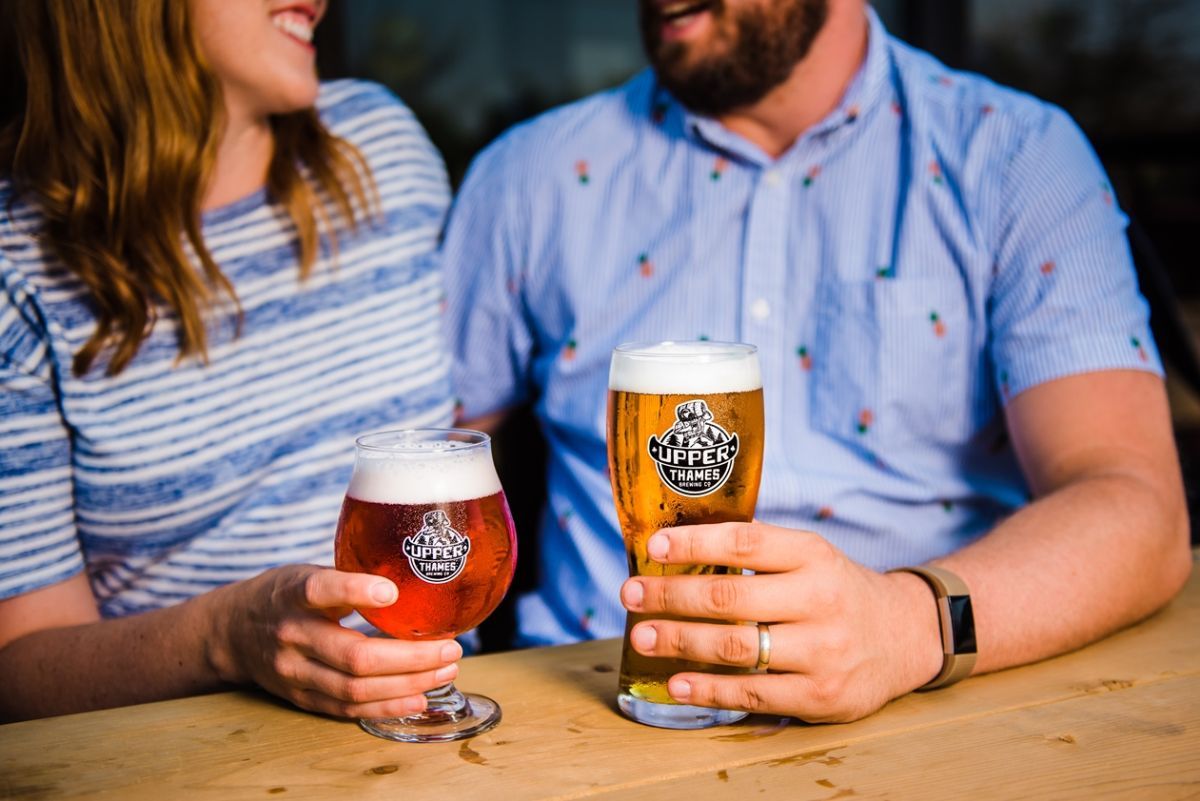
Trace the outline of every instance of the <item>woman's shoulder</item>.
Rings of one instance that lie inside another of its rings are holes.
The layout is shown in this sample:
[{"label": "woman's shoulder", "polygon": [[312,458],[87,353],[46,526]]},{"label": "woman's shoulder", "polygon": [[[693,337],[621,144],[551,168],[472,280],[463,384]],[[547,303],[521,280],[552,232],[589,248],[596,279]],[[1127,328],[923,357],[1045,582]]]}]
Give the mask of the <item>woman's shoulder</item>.
[{"label": "woman's shoulder", "polygon": [[35,205],[22,199],[7,178],[0,178],[0,365],[24,364],[42,350],[44,330],[40,324],[41,316],[35,308],[42,290],[65,282],[48,264],[41,251],[39,232],[44,222]]},{"label": "woman's shoulder", "polygon": [[18,192],[8,178],[0,178],[0,345],[9,345],[14,317],[5,310],[20,309],[18,315],[25,323],[41,330],[50,317],[73,320],[90,315],[87,288],[57,255],[47,236],[47,220],[39,205],[25,193]]},{"label": "woman's shoulder", "polygon": [[353,79],[343,79],[332,81],[322,82],[316,105],[317,110],[326,126],[334,133],[352,139],[352,134],[366,126],[383,124],[424,134],[414,115],[405,103],[385,86],[369,81]]},{"label": "woman's shoulder", "polygon": [[387,88],[375,83],[359,80],[338,80],[322,83],[317,109],[325,125],[331,133],[354,145],[364,157],[375,175],[381,195],[387,198],[394,188],[393,183],[411,189],[414,182],[420,183],[433,195],[446,197],[438,205],[449,205],[449,191],[443,162],[440,154],[411,110]]},{"label": "woman's shoulder", "polygon": [[40,234],[44,224],[44,219],[37,206],[19,195],[8,177],[0,177],[0,269],[7,273],[9,281],[15,273],[25,274],[41,272],[44,266],[41,259]]},{"label": "woman's shoulder", "polygon": [[35,208],[20,198],[10,178],[0,174],[0,243],[4,242],[6,237],[11,236],[17,223],[37,216]]}]

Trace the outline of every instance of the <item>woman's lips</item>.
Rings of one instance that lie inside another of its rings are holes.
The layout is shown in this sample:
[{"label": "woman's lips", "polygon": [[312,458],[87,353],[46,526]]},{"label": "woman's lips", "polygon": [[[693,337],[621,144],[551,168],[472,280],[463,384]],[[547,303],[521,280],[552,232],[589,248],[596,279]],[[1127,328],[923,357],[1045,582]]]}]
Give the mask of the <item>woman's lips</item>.
[{"label": "woman's lips", "polygon": [[272,14],[271,19],[273,26],[296,42],[311,50],[314,27],[314,18],[309,14],[297,8],[290,8]]}]

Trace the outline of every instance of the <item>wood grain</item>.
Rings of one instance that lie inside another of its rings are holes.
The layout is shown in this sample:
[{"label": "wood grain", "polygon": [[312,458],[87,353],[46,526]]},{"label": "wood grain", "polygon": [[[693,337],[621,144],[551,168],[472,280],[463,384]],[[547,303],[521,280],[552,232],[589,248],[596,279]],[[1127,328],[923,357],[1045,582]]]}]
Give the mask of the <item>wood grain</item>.
[{"label": "wood grain", "polygon": [[733,726],[697,732],[672,732],[640,726],[621,718],[614,705],[619,642],[606,641],[465,659],[458,685],[499,699],[506,717],[496,730],[466,742],[424,745],[390,743],[365,734],[352,722],[319,718],[253,692],[226,693],[0,727],[0,798],[30,800],[87,798],[138,799],[429,799],[716,798],[1171,798],[1200,797],[1200,578],[1194,575],[1185,592],[1167,609],[1142,624],[1075,653],[1036,665],[971,679],[944,691],[906,696],[861,722],[822,727],[759,716]]},{"label": "wood grain", "polygon": [[1006,711],[980,718],[921,730],[850,741],[843,746],[698,773],[677,780],[618,788],[589,797],[594,799],[735,798],[785,798],[799,801],[847,798],[929,799],[934,798],[1006,799],[1069,801],[1073,799],[1183,799],[1200,797],[1200,703],[1180,704],[1180,699],[1200,699],[1200,677],[1188,676],[1055,703]]}]

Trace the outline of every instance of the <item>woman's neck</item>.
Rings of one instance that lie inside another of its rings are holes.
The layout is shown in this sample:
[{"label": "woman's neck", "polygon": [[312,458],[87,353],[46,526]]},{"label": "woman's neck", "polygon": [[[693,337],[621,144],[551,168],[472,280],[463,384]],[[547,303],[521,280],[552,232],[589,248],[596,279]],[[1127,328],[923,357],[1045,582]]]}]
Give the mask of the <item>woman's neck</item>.
[{"label": "woman's neck", "polygon": [[274,141],[269,121],[264,118],[256,120],[235,120],[232,115],[218,149],[216,161],[202,203],[202,210],[205,211],[223,206],[251,194],[264,186],[274,149]]}]

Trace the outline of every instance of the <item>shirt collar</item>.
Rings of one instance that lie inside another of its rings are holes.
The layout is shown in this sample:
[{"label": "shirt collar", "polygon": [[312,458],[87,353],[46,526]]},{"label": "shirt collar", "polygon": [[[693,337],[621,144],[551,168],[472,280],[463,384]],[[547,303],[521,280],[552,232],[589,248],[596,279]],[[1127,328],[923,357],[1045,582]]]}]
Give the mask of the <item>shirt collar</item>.
[{"label": "shirt collar", "polygon": [[[779,160],[786,160],[789,154],[803,147],[807,142],[827,138],[840,131],[853,129],[860,120],[881,103],[889,74],[888,33],[874,9],[867,5],[868,27],[868,45],[865,59],[849,85],[837,107],[819,122],[806,131]],[[758,147],[727,129],[714,119],[696,114],[685,108],[659,84],[652,98],[651,116],[657,123],[674,127],[686,137],[710,147],[724,151],[758,165],[769,165],[773,160]]]}]

